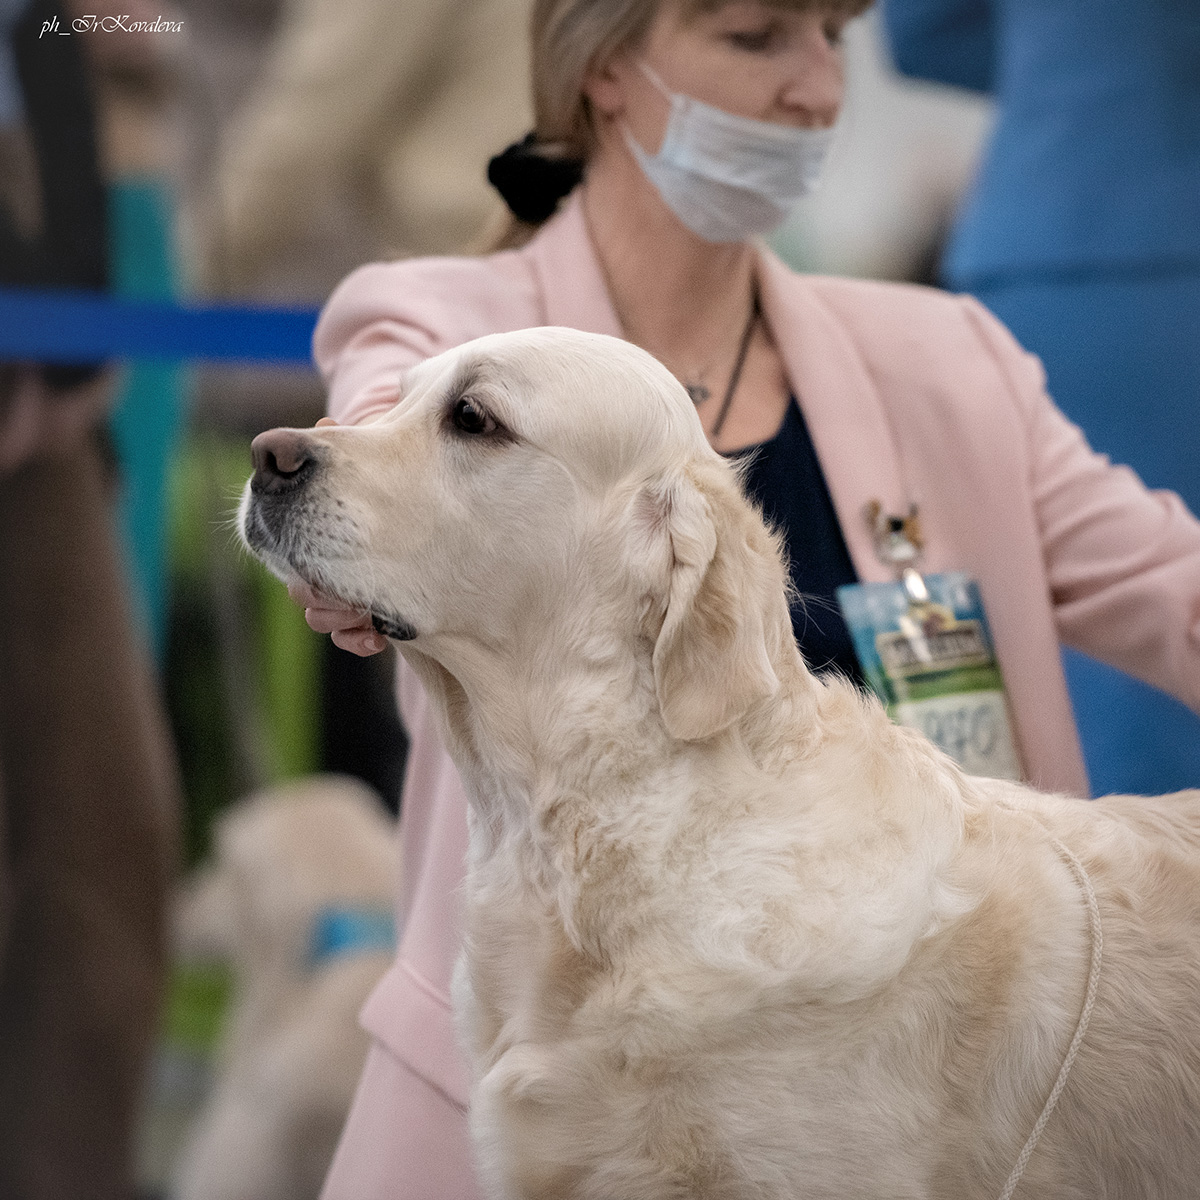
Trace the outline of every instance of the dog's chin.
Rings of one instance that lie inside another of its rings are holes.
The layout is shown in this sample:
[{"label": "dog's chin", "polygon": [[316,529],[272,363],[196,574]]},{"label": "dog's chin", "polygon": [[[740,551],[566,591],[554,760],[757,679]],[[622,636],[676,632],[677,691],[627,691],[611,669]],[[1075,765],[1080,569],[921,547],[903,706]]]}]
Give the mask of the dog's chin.
[{"label": "dog's chin", "polygon": [[369,614],[373,629],[387,638],[397,641],[413,641],[419,633],[413,624],[382,606],[342,588],[319,566],[291,557],[288,562],[288,574],[284,581],[289,583],[297,579],[320,593],[334,604]]},{"label": "dog's chin", "polygon": [[372,628],[382,635],[396,641],[413,641],[418,635],[416,628],[408,621],[376,604],[348,594],[318,566],[307,559],[285,534],[286,526],[277,527],[254,499],[245,505],[239,524],[239,530],[244,544],[276,577],[286,584],[301,582],[316,590],[333,602],[370,613]]},{"label": "dog's chin", "polygon": [[286,558],[286,568],[281,571],[278,566],[279,560],[263,559],[267,566],[287,584],[298,580],[319,592],[333,604],[368,613],[374,630],[387,638],[397,641],[411,641],[418,636],[418,631],[410,622],[372,602],[344,591],[319,567],[291,555]]}]

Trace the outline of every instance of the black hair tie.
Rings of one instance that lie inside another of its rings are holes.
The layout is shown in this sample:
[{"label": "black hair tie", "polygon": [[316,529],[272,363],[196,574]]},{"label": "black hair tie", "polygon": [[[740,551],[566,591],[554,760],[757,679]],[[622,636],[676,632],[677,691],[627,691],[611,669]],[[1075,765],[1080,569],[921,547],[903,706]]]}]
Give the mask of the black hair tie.
[{"label": "black hair tie", "polygon": [[540,152],[535,134],[531,132],[522,140],[511,145],[489,160],[487,175],[489,183],[499,191],[513,215],[523,222],[536,225],[543,223],[554,213],[560,200],[576,187],[582,178],[584,164],[580,159],[548,156]]}]

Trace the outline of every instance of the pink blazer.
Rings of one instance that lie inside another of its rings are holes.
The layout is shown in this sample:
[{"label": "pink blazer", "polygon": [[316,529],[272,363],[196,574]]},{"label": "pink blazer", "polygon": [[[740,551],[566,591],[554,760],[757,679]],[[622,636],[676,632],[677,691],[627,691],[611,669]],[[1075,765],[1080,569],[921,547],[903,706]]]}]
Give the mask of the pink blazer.
[{"label": "pink blazer", "polygon": [[[1153,683],[1200,711],[1200,525],[1173,494],[1148,492],[1133,473],[1094,453],[1047,396],[1040,364],[976,301],[917,287],[796,275],[764,249],[760,252],[762,304],[821,460],[855,568],[864,582],[891,578],[876,558],[862,510],[874,498],[893,514],[918,503],[927,544],[924,570],[965,569],[978,580],[993,631],[1027,778],[1041,788],[1086,796],[1087,782],[1060,662],[1060,640]],[[418,1196],[414,1181],[435,1169],[439,1156],[461,1153],[469,1079],[450,1024],[449,983],[459,944],[455,897],[466,847],[465,800],[456,771],[440,744],[421,688],[401,664],[398,700],[413,743],[402,807],[403,884],[398,909],[403,933],[397,959],[363,1010],[364,1026],[403,1069],[359,1094],[326,1197]],[[554,324],[622,336],[577,196],[524,248],[483,258],[428,259],[365,267],[350,276],[331,298],[315,333],[315,356],[331,388],[329,413],[341,422],[357,422],[393,404],[402,368],[481,334]],[[355,1132],[380,1128],[385,1110],[394,1124],[426,1122],[396,1153]],[[450,1101],[444,1128],[399,1093],[407,1086],[431,1087]],[[390,1163],[362,1161],[392,1154]]]}]

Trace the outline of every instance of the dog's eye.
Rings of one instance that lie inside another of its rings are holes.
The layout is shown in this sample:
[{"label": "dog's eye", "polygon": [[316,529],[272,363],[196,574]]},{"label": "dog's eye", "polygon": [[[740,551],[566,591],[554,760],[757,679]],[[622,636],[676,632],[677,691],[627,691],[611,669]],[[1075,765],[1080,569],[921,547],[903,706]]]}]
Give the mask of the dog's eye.
[{"label": "dog's eye", "polygon": [[493,433],[498,427],[496,421],[467,397],[463,397],[456,402],[452,410],[452,420],[455,427],[465,433],[475,435]]}]

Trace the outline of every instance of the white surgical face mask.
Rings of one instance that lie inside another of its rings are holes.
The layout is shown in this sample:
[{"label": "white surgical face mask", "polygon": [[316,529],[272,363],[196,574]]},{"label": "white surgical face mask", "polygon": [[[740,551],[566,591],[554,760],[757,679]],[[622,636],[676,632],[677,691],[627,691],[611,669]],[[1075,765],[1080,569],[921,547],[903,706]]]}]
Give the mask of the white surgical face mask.
[{"label": "white surgical face mask", "polygon": [[649,66],[640,62],[641,70],[670,101],[671,112],[658,154],[647,153],[625,127],[624,136],[641,169],[682,223],[703,239],[713,242],[734,242],[775,229],[785,219],[797,201],[814,188],[833,138],[833,129],[809,129],[786,126],[735,115],[683,94],[672,93]]}]

